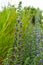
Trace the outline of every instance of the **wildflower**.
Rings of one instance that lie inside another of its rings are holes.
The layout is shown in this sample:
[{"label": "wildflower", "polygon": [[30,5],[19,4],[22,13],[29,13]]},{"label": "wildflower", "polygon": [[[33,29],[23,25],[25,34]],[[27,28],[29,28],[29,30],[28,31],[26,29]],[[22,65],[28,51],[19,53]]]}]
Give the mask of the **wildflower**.
[{"label": "wildflower", "polygon": [[43,62],[43,60],[40,61]]},{"label": "wildflower", "polygon": [[39,44],[39,42],[36,42],[36,44]]},{"label": "wildflower", "polygon": [[36,38],[36,42],[37,41],[40,39]]},{"label": "wildflower", "polygon": [[42,47],[39,47],[40,50],[42,50]]},{"label": "wildflower", "polygon": [[40,36],[41,40],[43,37],[43,36]]},{"label": "wildflower", "polygon": [[20,58],[20,55],[18,55],[18,58]]},{"label": "wildflower", "polygon": [[21,41],[17,43],[21,45],[23,43]]},{"label": "wildflower", "polygon": [[14,50],[15,54],[17,51],[15,48]]},{"label": "wildflower", "polygon": [[39,65],[40,65],[39,61],[38,64]]},{"label": "wildflower", "polygon": [[21,35],[23,34],[19,34],[19,37],[23,36]]},{"label": "wildflower", "polygon": [[18,40],[16,39],[18,38],[14,38],[14,41]]},{"label": "wildflower", "polygon": [[40,56],[40,52],[37,52],[37,56]]},{"label": "wildflower", "polygon": [[12,47],[15,47],[15,44],[12,44]]},{"label": "wildflower", "polygon": [[12,61],[16,60],[14,59],[16,58],[11,58]]},{"label": "wildflower", "polygon": [[18,19],[17,22],[20,23],[20,19]]}]

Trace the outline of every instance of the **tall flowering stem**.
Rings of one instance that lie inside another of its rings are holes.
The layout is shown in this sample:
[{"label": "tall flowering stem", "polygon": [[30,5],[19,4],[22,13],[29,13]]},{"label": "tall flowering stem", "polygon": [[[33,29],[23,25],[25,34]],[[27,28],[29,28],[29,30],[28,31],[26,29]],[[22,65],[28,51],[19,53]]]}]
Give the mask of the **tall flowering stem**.
[{"label": "tall flowering stem", "polygon": [[35,21],[36,33],[36,46],[37,50],[36,51],[38,57],[40,54],[39,48],[40,40],[40,32],[41,30],[39,26],[40,24],[39,23],[40,19],[39,15],[39,11],[38,9],[35,17]]},{"label": "tall flowering stem", "polygon": [[[16,65],[21,65],[22,63],[21,57],[22,53],[21,50],[22,52],[22,23],[20,19],[18,17],[17,20],[15,24],[15,29],[14,36],[15,34],[14,41],[13,48],[17,47],[16,48],[18,49],[14,51],[17,52],[15,51],[19,51],[17,53],[17,59],[18,59],[17,63],[13,63]],[[15,45],[16,43],[16,46]]]}]

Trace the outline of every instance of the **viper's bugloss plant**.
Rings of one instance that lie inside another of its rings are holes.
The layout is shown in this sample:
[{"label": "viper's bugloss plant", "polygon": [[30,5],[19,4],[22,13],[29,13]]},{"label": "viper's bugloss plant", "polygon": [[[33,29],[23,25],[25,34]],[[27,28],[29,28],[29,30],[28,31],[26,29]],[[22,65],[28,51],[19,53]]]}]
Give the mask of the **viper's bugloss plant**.
[{"label": "viper's bugloss plant", "polygon": [[[14,43],[12,44],[11,50],[9,48],[10,52],[8,52],[8,56],[7,56],[8,60],[6,61],[6,63],[3,64],[6,65],[6,64],[10,64],[10,65],[21,65],[22,64],[22,59],[21,59],[22,51],[21,50],[22,50],[22,33],[21,33],[22,28],[21,25],[23,25],[21,23],[22,23],[18,18],[17,23],[15,23],[15,31],[14,31],[14,35],[16,36],[14,37]],[[18,24],[16,25],[16,24]],[[19,29],[20,28],[20,29]],[[9,61],[8,61],[9,60]]]},{"label": "viper's bugloss plant", "polygon": [[14,8],[16,7],[9,5],[11,6],[7,8],[3,8],[5,9],[1,12],[0,13],[0,18],[1,16],[0,20],[1,24],[0,22],[0,64],[3,65],[43,65],[43,28],[41,20],[42,18],[42,12],[38,9],[36,9],[32,7],[33,8],[29,7],[26,7],[22,8],[21,4],[22,6],[22,2],[21,1],[18,5],[18,8]]}]

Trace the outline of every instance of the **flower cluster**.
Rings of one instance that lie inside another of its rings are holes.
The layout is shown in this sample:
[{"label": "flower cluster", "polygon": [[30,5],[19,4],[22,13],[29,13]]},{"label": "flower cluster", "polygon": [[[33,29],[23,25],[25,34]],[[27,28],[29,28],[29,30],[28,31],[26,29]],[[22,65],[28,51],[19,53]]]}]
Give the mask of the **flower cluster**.
[{"label": "flower cluster", "polygon": [[[17,18],[17,23],[16,21],[15,25],[14,38],[14,44],[13,42],[12,47],[7,55],[7,57],[9,61],[6,61],[8,62],[4,64],[7,65],[21,65],[22,63],[21,54],[22,56],[22,23],[19,18],[18,20]],[[20,28],[20,29],[19,30],[19,28]]]}]

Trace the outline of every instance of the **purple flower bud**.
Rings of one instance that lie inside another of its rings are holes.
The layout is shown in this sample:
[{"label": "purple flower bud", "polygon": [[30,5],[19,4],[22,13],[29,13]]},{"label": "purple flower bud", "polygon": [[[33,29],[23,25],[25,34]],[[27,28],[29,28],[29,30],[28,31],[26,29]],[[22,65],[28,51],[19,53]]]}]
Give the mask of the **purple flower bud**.
[{"label": "purple flower bud", "polygon": [[19,37],[23,36],[21,35],[23,34],[19,34]]},{"label": "purple flower bud", "polygon": [[21,41],[17,43],[21,45],[23,43]]},{"label": "purple flower bud", "polygon": [[12,61],[16,60],[14,59],[16,58],[11,58]]},{"label": "purple flower bud", "polygon": [[15,54],[17,51],[15,48],[14,50]]},{"label": "purple flower bud", "polygon": [[15,47],[15,44],[12,44],[12,47]]},{"label": "purple flower bud", "polygon": [[20,55],[18,55],[18,58],[20,58]]},{"label": "purple flower bud", "polygon": [[36,41],[39,41],[39,38],[36,38]]},{"label": "purple flower bud", "polygon": [[17,22],[20,23],[20,20],[18,18]]},{"label": "purple flower bud", "polygon": [[42,50],[42,47],[39,47],[40,50]]},{"label": "purple flower bud", "polygon": [[39,61],[38,64],[39,65],[40,65]]},{"label": "purple flower bud", "polygon": [[37,56],[40,56],[40,52],[37,52]]},{"label": "purple flower bud", "polygon": [[43,60],[40,61],[43,62]]},{"label": "purple flower bud", "polygon": [[39,44],[39,42],[36,42],[36,44]]},{"label": "purple flower bud", "polygon": [[40,36],[41,40],[43,37],[43,36]]},{"label": "purple flower bud", "polygon": [[14,41],[18,40],[16,39],[18,38],[14,38]]}]

